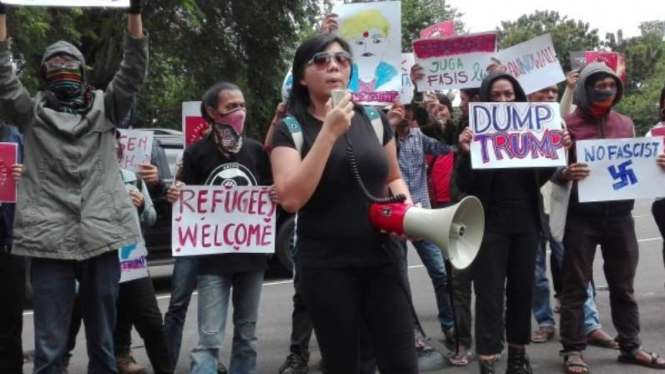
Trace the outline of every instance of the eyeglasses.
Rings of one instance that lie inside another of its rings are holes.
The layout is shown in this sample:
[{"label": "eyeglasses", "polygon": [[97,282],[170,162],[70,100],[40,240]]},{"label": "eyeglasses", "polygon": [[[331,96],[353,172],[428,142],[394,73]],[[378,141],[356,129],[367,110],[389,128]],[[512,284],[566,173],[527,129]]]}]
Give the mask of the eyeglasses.
[{"label": "eyeglasses", "polygon": [[45,64],[46,68],[48,71],[60,69],[72,69],[70,70],[79,69],[81,65],[79,61],[50,61]]},{"label": "eyeglasses", "polygon": [[328,67],[332,59],[334,58],[337,65],[343,68],[347,68],[350,64],[352,60],[351,54],[345,51],[341,51],[333,54],[326,52],[321,52],[314,54],[312,58],[308,61],[307,65],[313,65],[317,67],[317,69],[322,70]]}]

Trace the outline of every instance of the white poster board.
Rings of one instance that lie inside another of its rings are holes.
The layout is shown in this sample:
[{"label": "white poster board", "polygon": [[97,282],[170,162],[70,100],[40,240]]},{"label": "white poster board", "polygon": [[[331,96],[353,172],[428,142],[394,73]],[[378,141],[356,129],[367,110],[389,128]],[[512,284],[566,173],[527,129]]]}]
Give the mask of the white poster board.
[{"label": "white poster board", "polygon": [[154,138],[154,133],[149,131],[134,130],[118,129],[120,136],[120,145],[122,149],[122,158],[120,161],[120,167],[136,173],[140,170],[140,165],[145,162],[150,164]]},{"label": "white poster board", "polygon": [[663,137],[650,137],[646,138],[636,138],[589,140],[577,141],[576,148],[578,162],[587,164],[591,170],[588,177],[578,182],[579,202],[586,202],[641,199],[646,199],[665,196],[665,171],[657,165],[656,159],[663,151]]},{"label": "white poster board", "polygon": [[261,186],[188,186],[181,188],[179,200],[173,204],[172,239],[173,256],[207,255],[229,253],[274,253],[275,247],[276,219],[276,205],[270,198],[271,187]]},{"label": "white poster board", "polygon": [[119,250],[119,256],[121,271],[121,276],[120,283],[147,277],[149,276],[147,260],[148,251],[143,243],[127,245]]},{"label": "white poster board", "polygon": [[481,33],[454,37],[443,39],[421,39],[413,43],[415,62],[424,68],[425,72],[424,78],[417,82],[419,92],[480,87],[482,81],[487,74],[486,69],[490,65],[492,56],[496,53],[496,33]]},{"label": "white poster board", "polygon": [[469,110],[470,127],[474,135],[471,145],[471,156],[473,169],[521,168],[532,167],[553,167],[566,165],[566,155],[564,145],[562,123],[560,116],[559,103],[471,103]]},{"label": "white poster board", "polygon": [[339,27],[337,31],[341,37],[348,41],[353,51],[354,61],[352,68],[352,77],[348,89],[354,93],[354,99],[358,102],[369,104],[391,103],[399,99],[402,81],[401,70],[402,53],[401,42],[401,3],[396,0],[386,2],[374,2],[347,4],[341,4],[334,7],[333,12],[339,15]]},{"label": "white poster board", "polygon": [[6,4],[29,6],[42,6],[65,7],[113,7],[128,8],[130,5],[130,0],[3,0],[2,2]]},{"label": "white poster board", "polygon": [[565,80],[565,75],[555,51],[550,34],[546,34],[501,51],[495,56],[506,68],[508,73],[514,76],[519,82],[527,95]]},{"label": "white poster board", "polygon": [[402,88],[400,94],[400,102],[404,104],[411,104],[414,96],[414,87],[411,81],[410,76],[411,69],[415,63],[415,58],[413,53],[402,53],[402,63],[401,67],[402,79]]}]

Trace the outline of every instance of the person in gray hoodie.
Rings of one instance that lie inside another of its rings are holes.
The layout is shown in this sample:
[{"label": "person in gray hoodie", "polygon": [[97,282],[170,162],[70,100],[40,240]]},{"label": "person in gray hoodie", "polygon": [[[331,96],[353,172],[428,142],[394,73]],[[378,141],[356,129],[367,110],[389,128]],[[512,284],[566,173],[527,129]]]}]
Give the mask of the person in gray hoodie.
[{"label": "person in gray hoodie", "polygon": [[142,241],[134,208],[121,179],[115,151],[115,127],[127,114],[135,97],[147,77],[148,39],[143,30],[141,16],[141,0],[131,0],[127,33],[124,40],[124,57],[119,70],[104,92],[87,86],[85,59],[76,47],[66,42],[58,42],[47,48],[42,61],[41,73],[46,89],[32,98],[13,72],[6,22],[6,7],[0,3],[0,106],[9,120],[19,126],[25,137],[25,161],[15,219],[13,253],[32,258],[31,279],[33,290],[35,334],[35,352],[34,373],[59,373],[66,348],[76,280],[80,283],[82,315],[85,322],[90,373],[117,373],[112,336],[116,321],[116,303],[118,295],[120,271],[117,249]]}]

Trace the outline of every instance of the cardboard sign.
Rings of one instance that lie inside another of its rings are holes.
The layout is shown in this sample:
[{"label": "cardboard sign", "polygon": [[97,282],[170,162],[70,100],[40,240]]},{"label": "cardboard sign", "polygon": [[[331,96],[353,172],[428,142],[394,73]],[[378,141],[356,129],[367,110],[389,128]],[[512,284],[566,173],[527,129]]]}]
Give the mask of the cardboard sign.
[{"label": "cardboard sign", "polygon": [[173,256],[184,256],[232,253],[275,253],[276,216],[276,205],[270,198],[271,187],[259,186],[230,187],[214,186],[186,186],[181,189],[179,200],[173,204],[172,239]]},{"label": "cardboard sign", "polygon": [[455,24],[453,20],[449,20],[428,27],[420,32],[420,39],[444,38],[449,37],[455,36]]},{"label": "cardboard sign", "polygon": [[119,255],[121,271],[121,276],[120,283],[121,283],[147,277],[149,276],[147,260],[148,251],[143,243],[138,244],[132,244],[122,248],[119,251]]},{"label": "cardboard sign", "polygon": [[514,46],[499,52],[496,57],[506,68],[508,73],[514,76],[519,82],[527,95],[565,80],[565,75],[555,51],[550,34],[546,34],[523,43]]},{"label": "cardboard sign", "polygon": [[419,92],[480,87],[481,82],[487,74],[486,69],[491,63],[491,58],[496,50],[496,33],[491,33],[460,36],[444,39],[421,39],[413,43],[415,62],[421,65],[425,71],[425,76],[422,80],[417,82]]},{"label": "cardboard sign", "polygon": [[657,165],[657,156],[663,153],[663,139],[658,137],[642,138],[608,139],[578,141],[576,147],[578,162],[587,164],[591,170],[588,177],[578,182],[579,202],[586,202],[641,199],[647,199],[665,196],[665,171]]},{"label": "cardboard sign", "polygon": [[201,102],[191,101],[193,102],[182,102],[182,122],[185,146],[185,148],[201,139],[206,135],[210,127],[201,114]]},{"label": "cardboard sign", "polygon": [[354,93],[354,100],[360,103],[376,105],[397,101],[401,90],[402,78],[401,73],[401,3],[396,0],[386,2],[377,2],[346,4],[341,4],[334,7],[333,12],[339,15],[339,27],[337,31],[340,36],[348,41],[353,51],[354,59],[352,67],[352,77],[348,89]]},{"label": "cardboard sign", "polygon": [[410,73],[411,69],[415,63],[414,57],[414,53],[402,53],[402,65],[401,69],[402,77],[402,88],[400,94],[400,102],[404,104],[411,104],[414,96],[414,88],[410,78]]},{"label": "cardboard sign", "polygon": [[120,167],[131,171],[135,173],[140,170],[140,165],[145,162],[150,163],[154,137],[153,132],[148,131],[132,130],[118,129],[120,136],[120,145],[122,149],[122,158],[120,161]]},{"label": "cardboard sign", "polygon": [[15,143],[0,143],[0,203],[15,203],[17,199],[17,183],[13,176],[11,168],[13,164],[16,164],[18,159],[18,145]]},{"label": "cardboard sign", "polygon": [[553,167],[566,165],[566,156],[563,139],[563,132],[558,103],[471,103],[470,108],[470,127],[474,134],[473,140],[471,144],[471,153],[472,165],[474,169],[515,168],[528,167]]},{"label": "cardboard sign", "polygon": [[113,7],[128,8],[130,5],[130,0],[3,0],[3,3],[8,4],[27,6],[42,6],[65,7]]}]

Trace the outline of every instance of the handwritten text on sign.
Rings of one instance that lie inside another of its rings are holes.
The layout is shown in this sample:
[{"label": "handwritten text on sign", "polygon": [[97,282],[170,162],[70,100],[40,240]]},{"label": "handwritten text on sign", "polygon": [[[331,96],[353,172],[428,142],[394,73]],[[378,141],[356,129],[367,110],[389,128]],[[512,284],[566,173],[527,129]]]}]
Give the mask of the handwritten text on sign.
[{"label": "handwritten text on sign", "polygon": [[474,134],[471,149],[472,164],[474,169],[566,166],[566,159],[563,138],[563,134],[558,103],[472,103],[470,107],[470,127]]},{"label": "handwritten text on sign", "polygon": [[69,7],[129,7],[130,3],[130,0],[2,0],[6,4],[10,4],[28,6],[46,6]]},{"label": "handwritten text on sign", "polygon": [[120,145],[122,149],[122,158],[120,161],[120,167],[135,172],[139,171],[141,164],[145,162],[149,163],[151,159],[152,148],[154,136],[152,132],[147,131],[118,129],[120,136]]},{"label": "handwritten text on sign", "polygon": [[0,203],[14,203],[17,199],[17,184],[12,173],[12,165],[17,163],[18,153],[18,145],[15,143],[0,143]]},{"label": "handwritten text on sign", "polygon": [[147,263],[147,257],[148,253],[146,247],[142,242],[137,244],[132,244],[124,247],[119,250],[119,256],[121,272],[121,276],[120,283],[122,283],[137,279],[144,278],[149,275]]},{"label": "handwritten text on sign", "polygon": [[486,74],[486,68],[490,63],[490,59],[496,50],[496,34],[492,33],[481,34],[461,36],[444,39],[426,39],[415,41],[413,45],[416,62],[425,69],[425,77],[417,83],[419,91],[441,90],[457,88],[478,88]]},{"label": "handwritten text on sign", "polygon": [[527,94],[535,92],[544,88],[563,81],[565,77],[549,34],[545,34],[507,49],[503,50],[497,54],[497,57],[507,69],[507,72],[514,76],[520,83]]},{"label": "handwritten text on sign", "polygon": [[624,200],[660,197],[665,196],[665,172],[656,163],[657,156],[663,153],[663,140],[659,137],[650,137],[646,138],[610,139],[578,141],[576,147],[578,162],[587,164],[591,170],[588,177],[578,182],[578,190],[580,202]]},{"label": "handwritten text on sign", "polygon": [[226,253],[274,253],[276,225],[276,206],[270,198],[271,187],[233,187],[211,186],[185,186],[180,192],[180,199],[173,206],[172,248],[174,256],[204,255]]}]

